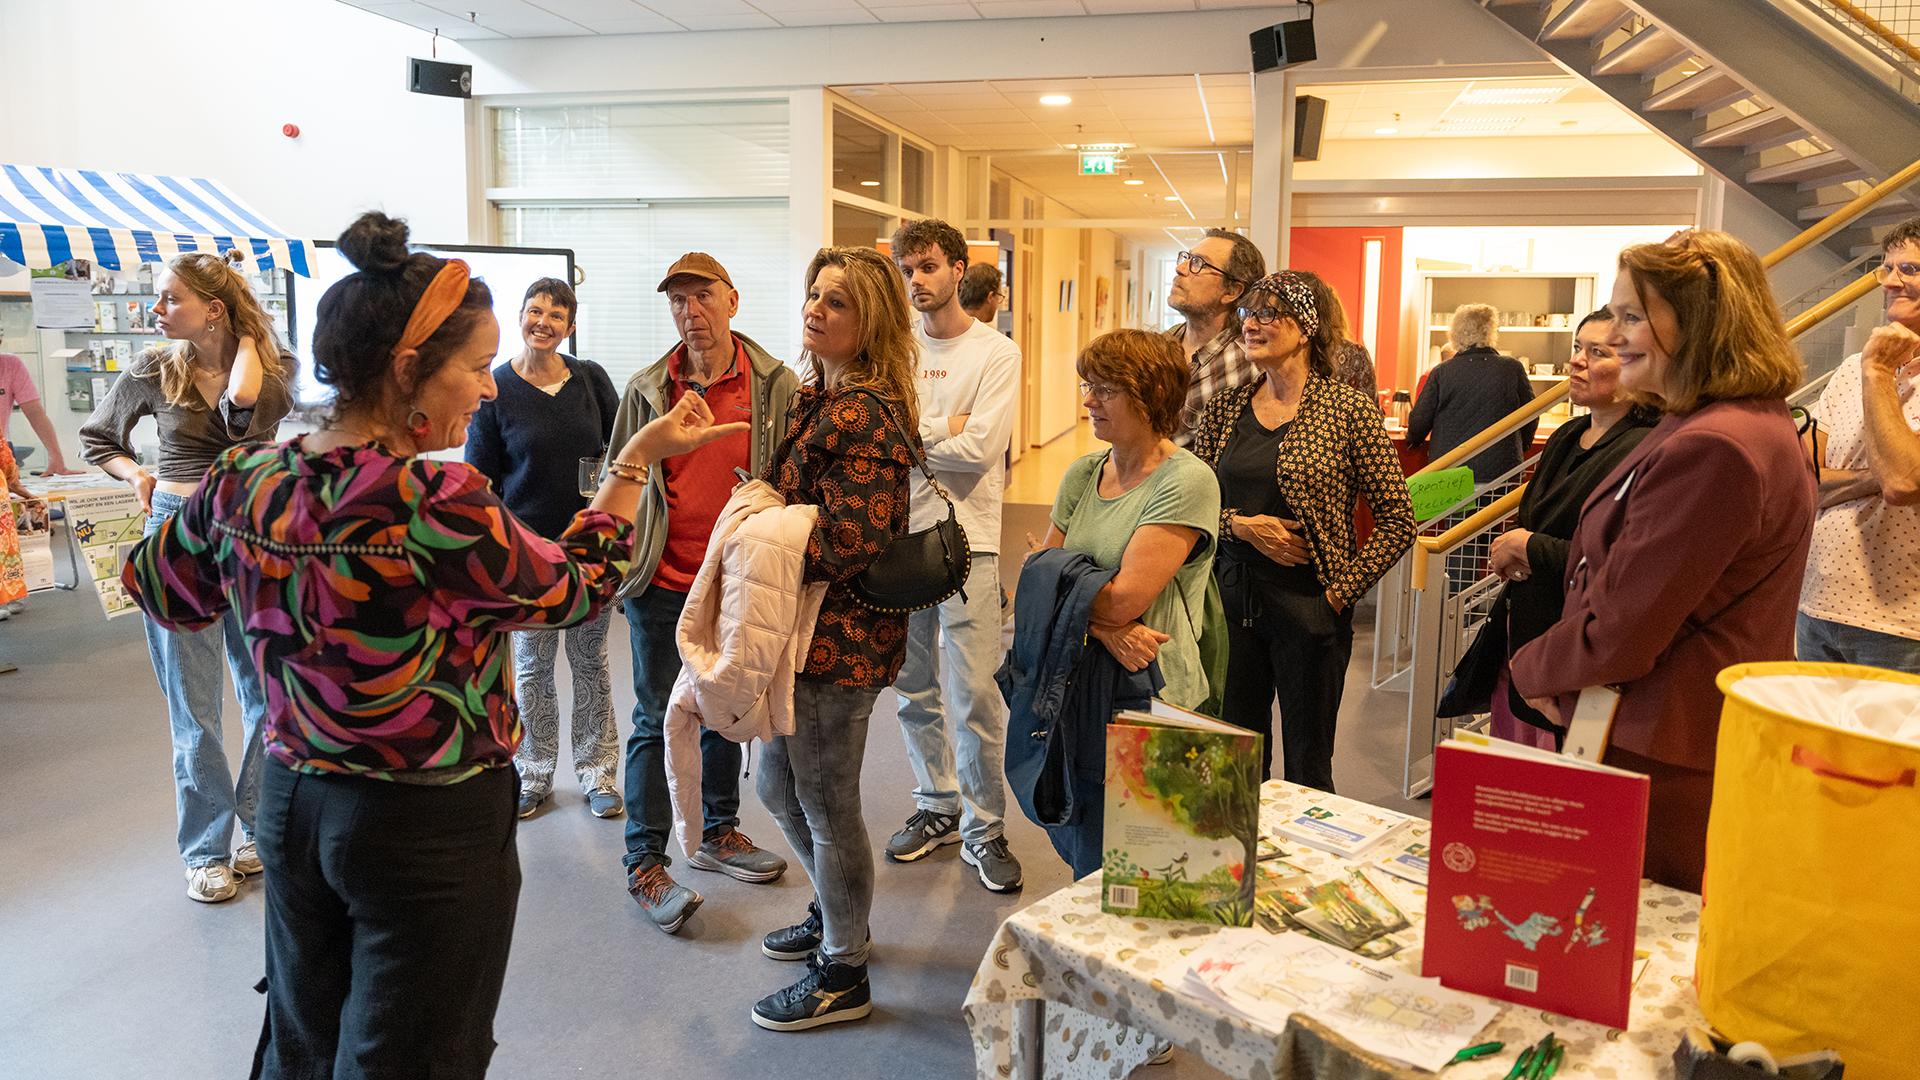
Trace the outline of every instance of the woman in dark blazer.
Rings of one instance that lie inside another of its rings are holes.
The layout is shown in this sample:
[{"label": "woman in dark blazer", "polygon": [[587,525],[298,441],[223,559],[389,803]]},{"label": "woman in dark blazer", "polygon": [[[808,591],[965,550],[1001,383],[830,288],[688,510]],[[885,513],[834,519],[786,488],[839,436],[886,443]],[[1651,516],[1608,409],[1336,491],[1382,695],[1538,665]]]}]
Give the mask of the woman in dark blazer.
[{"label": "woman in dark blazer", "polygon": [[[1507,638],[1504,658],[1536,638],[1558,620],[1564,602],[1567,555],[1586,497],[1637,445],[1659,419],[1659,411],[1638,402],[1620,386],[1620,363],[1605,343],[1611,332],[1611,311],[1604,307],[1584,317],[1577,328],[1570,368],[1569,400],[1589,412],[1559,426],[1547,441],[1520,503],[1517,526],[1494,540],[1489,557],[1493,572],[1508,582],[1488,618],[1497,627],[1504,618]],[[1505,663],[1493,692],[1491,734],[1556,751],[1565,731],[1513,693]]]},{"label": "woman in dark blazer", "polygon": [[[1285,780],[1331,792],[1335,727],[1352,645],[1352,607],[1412,544],[1415,528],[1405,481],[1375,399],[1331,379],[1332,344],[1306,277],[1287,270],[1254,283],[1238,311],[1246,355],[1262,372],[1257,380],[1217,396],[1206,408],[1190,449],[1214,470],[1221,487],[1220,544],[1215,566],[1227,610],[1229,657],[1222,719],[1266,735],[1264,776],[1271,768],[1273,704],[1279,695]],[[1376,521],[1366,543],[1356,544],[1353,510],[1364,494]]]},{"label": "woman in dark blazer", "polygon": [[1793,659],[1795,610],[1813,525],[1816,492],[1784,399],[1800,380],[1801,367],[1756,255],[1725,233],[1687,231],[1662,244],[1637,245],[1624,250],[1610,305],[1615,317],[1608,343],[1620,360],[1622,385],[1659,399],[1667,415],[1587,498],[1568,555],[1568,592],[1561,619],[1512,658],[1512,679],[1519,692],[1551,721],[1564,724],[1584,688],[1607,686],[1620,691],[1604,762],[1651,776],[1645,875],[1657,882],[1693,892],[1700,888],[1722,697],[1714,682],[1719,671],[1734,664]]}]

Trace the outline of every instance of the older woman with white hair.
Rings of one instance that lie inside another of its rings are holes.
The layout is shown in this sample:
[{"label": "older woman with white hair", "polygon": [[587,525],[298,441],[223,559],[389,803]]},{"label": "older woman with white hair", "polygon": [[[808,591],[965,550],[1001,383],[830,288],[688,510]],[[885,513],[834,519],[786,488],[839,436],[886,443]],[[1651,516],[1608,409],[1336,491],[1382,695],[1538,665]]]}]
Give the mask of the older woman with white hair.
[{"label": "older woman with white hair", "polygon": [[[1496,310],[1487,304],[1466,304],[1456,309],[1450,324],[1450,339],[1457,352],[1431,370],[1409,416],[1406,445],[1411,450],[1431,439],[1430,458],[1437,459],[1530,401],[1534,396],[1523,364],[1499,353],[1496,347]],[[1533,440],[1537,422],[1529,421],[1514,433],[1489,445],[1465,464],[1472,468],[1476,484],[1487,484],[1520,463]]]}]

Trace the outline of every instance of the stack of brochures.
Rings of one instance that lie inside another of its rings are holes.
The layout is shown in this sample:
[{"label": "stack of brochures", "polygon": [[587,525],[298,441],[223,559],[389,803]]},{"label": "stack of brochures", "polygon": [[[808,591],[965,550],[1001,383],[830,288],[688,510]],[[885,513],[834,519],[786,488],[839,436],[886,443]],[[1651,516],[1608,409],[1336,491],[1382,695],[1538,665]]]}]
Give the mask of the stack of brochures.
[{"label": "stack of brochures", "polygon": [[1277,835],[1347,858],[1358,858],[1405,829],[1417,819],[1404,814],[1326,793],[1318,793],[1311,803],[1276,826],[1274,830]]}]

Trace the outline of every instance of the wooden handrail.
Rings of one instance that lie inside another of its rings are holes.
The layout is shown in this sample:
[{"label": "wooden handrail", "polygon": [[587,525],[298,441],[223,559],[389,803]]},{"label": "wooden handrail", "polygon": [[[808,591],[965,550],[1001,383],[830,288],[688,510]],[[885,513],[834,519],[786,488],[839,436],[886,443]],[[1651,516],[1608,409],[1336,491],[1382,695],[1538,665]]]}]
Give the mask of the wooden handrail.
[{"label": "wooden handrail", "polygon": [[1522,484],[1436,537],[1419,537],[1415,542],[1419,552],[1414,561],[1412,571],[1412,588],[1423,591],[1426,586],[1428,556],[1435,554],[1442,554],[1518,508],[1526,485]]},{"label": "wooden handrail", "polygon": [[1866,192],[1762,258],[1763,267],[1769,268],[1846,225],[1884,199],[1920,178],[1920,161],[1916,161]]},{"label": "wooden handrail", "polygon": [[1789,321],[1786,327],[1790,338],[1796,338],[1846,307],[1857,301],[1879,286],[1875,276],[1870,273],[1862,276],[1843,289]]},{"label": "wooden handrail", "polygon": [[1864,26],[1872,33],[1916,61],[1920,61],[1920,50],[1879,21],[1847,0],[1828,0],[1838,9]]},{"label": "wooden handrail", "polygon": [[1415,475],[1432,472],[1451,467],[1472,456],[1489,444],[1512,433],[1515,429],[1557,403],[1569,393],[1570,381],[1564,379],[1553,387],[1543,392],[1535,398],[1419,470]]}]

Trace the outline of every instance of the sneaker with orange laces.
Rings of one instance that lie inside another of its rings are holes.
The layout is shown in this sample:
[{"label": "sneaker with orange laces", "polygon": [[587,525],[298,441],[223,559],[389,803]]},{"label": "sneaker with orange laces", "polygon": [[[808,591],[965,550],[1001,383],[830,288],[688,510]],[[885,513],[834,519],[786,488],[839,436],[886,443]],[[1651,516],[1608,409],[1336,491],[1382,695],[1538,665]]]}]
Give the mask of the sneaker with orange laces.
[{"label": "sneaker with orange laces", "polygon": [[696,892],[675,882],[668,873],[664,863],[654,862],[632,869],[629,873],[628,891],[653,921],[667,934],[675,934],[703,902],[703,897]]},{"label": "sneaker with orange laces", "polygon": [[787,868],[787,861],[778,855],[755,846],[750,839],[736,829],[731,829],[705,841],[688,859],[690,865],[700,869],[724,873],[738,880],[753,883],[771,882],[780,877]]}]

